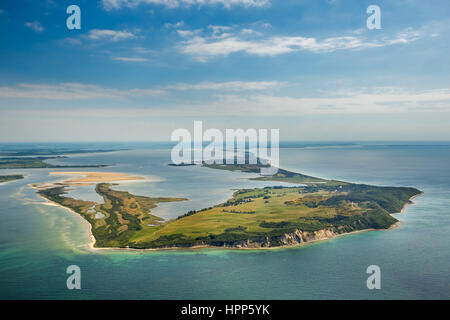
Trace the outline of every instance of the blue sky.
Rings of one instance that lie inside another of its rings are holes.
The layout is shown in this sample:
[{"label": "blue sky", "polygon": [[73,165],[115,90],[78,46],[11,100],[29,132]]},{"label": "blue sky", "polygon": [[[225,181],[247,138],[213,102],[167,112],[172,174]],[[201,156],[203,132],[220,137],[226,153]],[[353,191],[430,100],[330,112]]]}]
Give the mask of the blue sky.
[{"label": "blue sky", "polygon": [[[45,1],[5,0],[0,6],[0,141],[136,141],[169,140],[171,131],[178,127],[192,128],[194,120],[204,120],[204,127],[227,128],[279,128],[281,140],[450,140],[450,98],[450,3],[445,0],[436,1],[398,0],[394,1],[334,0],[98,0]],[[76,3],[81,9],[81,30],[68,30],[66,26],[66,7]],[[381,9],[382,30],[368,30],[366,7],[376,3]]]}]

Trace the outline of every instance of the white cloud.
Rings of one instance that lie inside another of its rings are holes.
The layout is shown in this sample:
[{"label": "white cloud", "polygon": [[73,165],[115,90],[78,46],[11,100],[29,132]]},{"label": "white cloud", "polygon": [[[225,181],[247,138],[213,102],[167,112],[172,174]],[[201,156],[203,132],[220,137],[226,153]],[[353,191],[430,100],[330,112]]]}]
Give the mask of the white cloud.
[{"label": "white cloud", "polygon": [[34,21],[32,22],[25,22],[25,24],[24,25],[29,28],[38,33],[43,32],[45,30],[43,26],[41,25],[39,21]]},{"label": "white cloud", "polygon": [[[123,100],[127,103],[131,102],[135,109],[139,104],[142,109],[147,109],[148,99],[141,99],[147,97],[171,98],[170,92],[189,90],[206,90],[217,91],[215,95],[208,95],[208,101],[187,100],[183,103],[170,102],[166,100],[159,100],[164,104],[159,104],[158,100],[152,98],[151,110],[161,115],[195,116],[229,116],[238,114],[242,117],[249,116],[271,117],[275,116],[288,117],[299,117],[309,114],[359,114],[363,113],[380,114],[395,114],[421,112],[427,113],[436,112],[450,112],[450,88],[417,91],[394,87],[365,88],[357,90],[347,90],[323,92],[318,95],[308,95],[301,97],[282,95],[275,95],[267,90],[279,87],[285,84],[276,81],[252,82],[230,81],[232,82],[206,82],[190,84],[182,83],[171,85],[146,88],[122,89],[105,88],[100,86],[78,83],[64,83],[52,85],[46,84],[21,84],[10,87],[0,87],[0,103],[8,99],[58,100],[63,101],[79,100],[88,101],[104,100],[108,103]],[[6,106],[10,103],[1,103]]]},{"label": "white cloud", "polygon": [[179,21],[175,23],[165,23],[164,26],[166,28],[178,28],[184,25],[184,22],[183,21]]},{"label": "white cloud", "polygon": [[123,30],[96,29],[91,29],[88,33],[84,35],[80,35],[79,37],[68,37],[61,40],[61,43],[65,44],[74,45],[80,45],[90,40],[92,44],[95,41],[100,43],[111,42],[116,42],[124,40],[136,39],[137,37],[135,33],[129,31]]},{"label": "white cloud", "polygon": [[221,34],[226,31],[231,31],[232,29],[232,27],[228,26],[213,25],[209,25],[208,28],[212,30],[212,34],[213,36],[217,36]]},{"label": "white cloud", "polygon": [[240,31],[241,34],[250,35],[261,35],[263,34],[259,32],[249,28],[245,28]]},{"label": "white cloud", "polygon": [[320,40],[313,37],[293,36],[273,36],[266,38],[258,37],[250,39],[242,37],[242,33],[247,35],[251,34],[250,29],[243,29],[238,32],[224,33],[218,33],[225,30],[230,31],[221,27],[214,27],[211,36],[194,36],[181,42],[178,49],[183,53],[193,56],[196,60],[204,62],[214,57],[220,56],[224,57],[234,53],[241,52],[248,54],[262,56],[273,56],[298,51],[308,51],[316,53],[323,53],[332,52],[340,50],[360,50],[370,48],[381,47],[399,44],[404,44],[418,40],[421,36],[421,32],[409,28],[400,32],[394,38],[383,38],[375,40],[370,40],[358,35],[331,37]]},{"label": "white cloud", "polygon": [[362,114],[396,114],[401,117],[401,114],[416,113],[450,112],[450,88],[437,89],[415,92],[397,88],[375,88],[357,91],[344,91],[337,93],[331,92],[325,97],[303,97],[277,96],[266,94],[253,94],[249,95],[227,94],[218,95],[215,101],[200,103],[189,102],[163,107],[153,106],[149,109],[142,107],[147,112],[156,114],[160,116],[206,116],[219,117],[223,116],[256,117],[301,117],[305,115]]},{"label": "white cloud", "polygon": [[[235,95],[220,95],[215,103],[210,103],[204,108],[197,107],[197,111],[209,114],[233,114],[237,112],[243,115],[247,114],[263,116],[301,116],[307,114],[383,113],[432,112],[450,111],[450,88],[427,90],[419,92],[396,88],[383,87],[356,91],[329,92],[319,97],[304,97],[276,96],[264,94],[254,94],[249,96]],[[194,106],[189,111],[194,111]]]},{"label": "white cloud", "polygon": [[146,4],[159,5],[164,6],[168,8],[176,8],[180,6],[207,5],[222,5],[226,8],[231,8],[232,6],[255,7],[262,7],[268,5],[270,2],[270,0],[102,0],[102,3],[105,10],[119,9],[123,7],[133,8],[138,6],[142,4]]},{"label": "white cloud", "polygon": [[89,32],[88,37],[89,39],[94,40],[102,40],[117,41],[136,38],[136,35],[128,31],[113,30],[103,29],[94,29]]},{"label": "white cloud", "polygon": [[5,98],[33,99],[56,100],[77,100],[100,99],[114,99],[131,97],[136,94],[143,95],[163,94],[163,90],[147,90],[135,91],[138,89],[124,90],[105,88],[95,85],[76,83],[62,83],[54,85],[46,84],[32,84],[25,83],[12,87],[0,87],[0,97]]},{"label": "white cloud", "polygon": [[145,62],[149,60],[145,58],[131,57],[115,57],[112,59],[117,61],[132,62]]},{"label": "white cloud", "polygon": [[[239,91],[264,90],[274,88],[281,85],[281,83],[274,81],[251,82],[235,81],[229,82],[205,82],[194,84],[187,84],[181,83],[173,85],[152,87],[148,88],[137,88],[121,90],[122,89],[106,88],[96,85],[77,83],[39,84],[22,83],[15,86],[4,87],[0,87],[0,98],[56,100],[74,100],[105,99],[118,99],[116,98],[130,99],[136,97],[150,96],[167,94],[169,90],[208,90]],[[141,58],[136,58],[116,57],[115,60],[135,62],[141,62]]]},{"label": "white cloud", "polygon": [[186,38],[192,37],[202,32],[202,30],[198,29],[196,30],[176,30],[179,35]]},{"label": "white cloud", "polygon": [[65,44],[74,45],[81,45],[82,43],[82,41],[81,40],[77,38],[72,38],[68,37],[61,40],[61,43]]},{"label": "white cloud", "polygon": [[0,102],[9,99],[56,100],[66,101],[75,100],[94,100],[101,99],[107,101],[115,101],[119,100],[130,101],[137,98],[133,105],[146,103],[140,98],[151,97],[171,98],[170,93],[175,91],[202,90],[214,91],[216,95],[208,95],[208,101],[199,102],[195,100],[183,103],[167,104],[167,100],[159,107],[156,99],[152,103],[154,109],[164,109],[163,114],[192,115],[224,115],[293,116],[300,116],[308,114],[384,113],[425,112],[450,112],[450,88],[417,91],[394,87],[382,87],[322,92],[318,95],[310,95],[299,97],[284,95],[275,95],[267,90],[278,88],[286,84],[278,81],[231,81],[222,82],[179,83],[171,85],[142,88],[123,89],[107,88],[95,85],[79,83],[41,84],[33,84],[25,83],[14,86],[0,87]]},{"label": "white cloud", "polygon": [[194,84],[189,84],[183,83],[170,86],[166,87],[169,89],[180,90],[211,90],[234,91],[262,90],[272,89],[278,87],[282,85],[282,83],[275,81],[257,81],[253,82],[235,81],[228,82],[205,82]]},{"label": "white cloud", "polygon": [[135,97],[153,96],[160,95],[165,95],[167,92],[165,90],[156,88],[148,88],[146,89],[132,89],[127,91],[126,94]]}]

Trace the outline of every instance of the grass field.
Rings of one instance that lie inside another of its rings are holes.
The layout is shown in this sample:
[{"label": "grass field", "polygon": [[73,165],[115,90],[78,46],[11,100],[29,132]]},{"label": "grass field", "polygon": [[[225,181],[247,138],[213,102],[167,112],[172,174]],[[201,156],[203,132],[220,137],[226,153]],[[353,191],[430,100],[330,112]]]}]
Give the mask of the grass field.
[{"label": "grass field", "polygon": [[413,188],[384,188],[361,185],[346,184],[338,186],[300,187],[296,188],[278,187],[237,191],[232,198],[227,202],[199,212],[192,212],[175,220],[168,221],[156,230],[144,230],[138,233],[131,239],[133,247],[141,248],[178,245],[208,244],[218,246],[228,245],[234,242],[261,237],[268,237],[275,246],[279,237],[297,230],[312,232],[327,229],[337,233],[341,233],[367,229],[386,229],[398,221],[389,214],[400,212],[405,203],[409,203],[409,198],[421,192]]}]

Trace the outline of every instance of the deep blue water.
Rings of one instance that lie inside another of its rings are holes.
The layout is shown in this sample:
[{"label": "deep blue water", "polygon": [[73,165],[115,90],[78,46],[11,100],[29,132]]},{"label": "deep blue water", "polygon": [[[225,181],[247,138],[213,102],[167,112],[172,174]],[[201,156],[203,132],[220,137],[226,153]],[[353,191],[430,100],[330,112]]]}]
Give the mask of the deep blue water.
[{"label": "deep blue water", "polygon": [[[0,185],[0,298],[39,299],[57,298],[90,299],[373,299],[450,299],[450,143],[303,143],[289,142],[281,146],[281,167],[317,176],[378,185],[413,186],[425,192],[403,214],[395,215],[401,222],[398,228],[385,231],[372,231],[342,236],[331,240],[288,249],[244,251],[213,249],[143,252],[110,250],[93,252],[88,249],[89,238],[87,224],[80,217],[61,208],[45,206],[43,202],[27,184],[59,179],[48,175],[53,169],[11,170],[0,170],[0,174],[11,173],[25,173],[27,179]],[[149,179],[144,182],[122,184],[120,188],[134,193],[153,196],[166,195],[185,196],[192,200],[183,204],[168,204],[157,209],[157,213],[169,219],[191,209],[199,209],[225,200],[231,195],[233,188],[261,186],[261,182],[246,181],[247,175],[203,168],[186,167],[180,168],[168,167],[170,152],[167,145],[137,144],[121,146],[132,150],[111,153],[74,155],[60,161],[67,163],[112,163],[116,165],[102,170],[134,173],[144,175]],[[66,288],[66,267],[73,264],[80,266],[82,274],[82,290],[71,291]],[[366,267],[374,264],[381,267],[382,290],[368,290],[366,286]],[[86,196],[90,190],[73,191],[81,197]],[[104,149],[118,146],[109,143]],[[97,144],[92,148],[102,148],[102,144]]]}]

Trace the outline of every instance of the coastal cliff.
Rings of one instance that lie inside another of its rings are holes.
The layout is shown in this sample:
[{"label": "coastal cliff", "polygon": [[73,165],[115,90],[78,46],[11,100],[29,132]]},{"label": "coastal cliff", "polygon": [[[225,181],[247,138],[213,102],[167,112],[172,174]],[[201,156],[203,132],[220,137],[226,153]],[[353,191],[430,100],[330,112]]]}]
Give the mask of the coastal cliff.
[{"label": "coastal cliff", "polygon": [[311,242],[329,239],[339,235],[337,232],[326,229],[324,229],[312,232],[302,231],[297,229],[293,232],[287,233],[281,236],[269,238],[270,237],[259,237],[250,239],[243,241],[237,241],[233,243],[225,245],[225,247],[236,248],[265,248],[287,246],[295,246],[306,243]]},{"label": "coastal cliff", "polygon": [[276,237],[264,236],[254,237],[249,239],[236,241],[224,242],[196,242],[188,244],[179,244],[171,246],[163,246],[151,249],[154,250],[162,249],[201,248],[219,248],[242,249],[265,249],[285,247],[293,247],[308,243],[330,239],[340,235],[349,234],[354,232],[367,231],[372,229],[361,229],[348,232],[343,230],[337,231],[328,229],[324,229],[312,232],[299,230],[296,230]]}]

